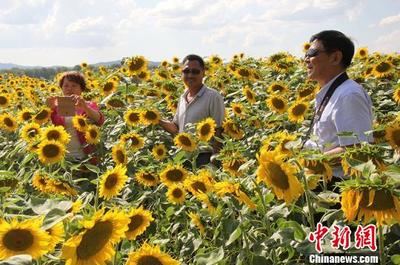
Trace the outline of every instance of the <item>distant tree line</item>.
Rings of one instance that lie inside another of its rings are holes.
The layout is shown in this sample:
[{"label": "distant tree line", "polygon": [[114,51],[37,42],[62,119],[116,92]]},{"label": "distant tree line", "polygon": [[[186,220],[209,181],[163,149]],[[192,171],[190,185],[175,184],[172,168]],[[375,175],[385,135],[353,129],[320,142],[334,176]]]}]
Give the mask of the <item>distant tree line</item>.
[{"label": "distant tree line", "polygon": [[47,67],[29,68],[23,69],[19,68],[5,69],[0,71],[0,73],[11,73],[15,75],[20,76],[24,75],[32,77],[48,79],[49,80],[53,79],[57,73],[74,70],[80,70],[80,67],[81,66],[77,65],[73,67],[53,67],[45,68]]}]

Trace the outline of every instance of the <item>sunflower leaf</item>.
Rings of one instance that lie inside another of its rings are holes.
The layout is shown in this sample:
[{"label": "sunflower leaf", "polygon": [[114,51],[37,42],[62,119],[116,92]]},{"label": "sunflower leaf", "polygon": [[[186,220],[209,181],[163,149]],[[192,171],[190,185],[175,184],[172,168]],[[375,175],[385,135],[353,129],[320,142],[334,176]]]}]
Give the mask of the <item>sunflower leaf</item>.
[{"label": "sunflower leaf", "polygon": [[228,246],[238,239],[241,235],[242,234],[242,230],[241,230],[240,226],[236,228],[231,234],[228,240],[225,244],[225,246]]},{"label": "sunflower leaf", "polygon": [[0,265],[29,265],[33,264],[32,257],[29,255],[25,255],[25,254],[23,255],[18,255],[11,257],[10,258],[0,262]]},{"label": "sunflower leaf", "polygon": [[216,264],[224,258],[224,250],[222,246],[219,248],[211,252],[202,254],[198,254],[196,257],[196,264],[201,265],[209,265]]}]

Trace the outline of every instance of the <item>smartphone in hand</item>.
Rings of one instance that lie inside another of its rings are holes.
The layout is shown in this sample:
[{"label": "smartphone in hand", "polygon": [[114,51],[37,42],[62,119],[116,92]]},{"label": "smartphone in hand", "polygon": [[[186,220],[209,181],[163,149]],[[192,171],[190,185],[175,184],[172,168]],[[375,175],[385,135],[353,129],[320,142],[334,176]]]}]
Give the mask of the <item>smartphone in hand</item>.
[{"label": "smartphone in hand", "polygon": [[62,116],[74,116],[75,114],[75,104],[72,99],[71,97],[57,97],[57,113]]}]

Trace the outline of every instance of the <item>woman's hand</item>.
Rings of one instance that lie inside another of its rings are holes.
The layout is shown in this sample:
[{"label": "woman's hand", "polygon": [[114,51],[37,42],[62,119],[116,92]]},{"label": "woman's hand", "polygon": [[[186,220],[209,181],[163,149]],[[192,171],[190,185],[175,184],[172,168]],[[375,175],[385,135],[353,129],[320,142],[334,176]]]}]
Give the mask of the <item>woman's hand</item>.
[{"label": "woman's hand", "polygon": [[54,109],[57,105],[57,98],[55,97],[48,97],[46,100],[46,105],[52,109]]},{"label": "woman's hand", "polygon": [[73,94],[72,99],[74,103],[77,108],[82,108],[80,109],[87,110],[88,108],[88,107],[85,100],[80,96],[78,95],[74,95]]}]

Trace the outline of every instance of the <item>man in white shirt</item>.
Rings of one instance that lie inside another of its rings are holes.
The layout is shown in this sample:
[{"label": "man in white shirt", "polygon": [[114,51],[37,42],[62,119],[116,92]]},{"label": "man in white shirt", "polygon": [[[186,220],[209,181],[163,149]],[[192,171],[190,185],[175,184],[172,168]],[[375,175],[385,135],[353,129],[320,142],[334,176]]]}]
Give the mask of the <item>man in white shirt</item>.
[{"label": "man in white shirt", "polygon": [[[339,31],[326,30],[312,36],[310,40],[311,45],[305,56],[305,60],[307,67],[307,73],[309,78],[318,82],[321,88],[316,97],[316,113],[313,124],[312,132],[318,139],[317,144],[307,140],[306,147],[312,146],[317,147],[327,155],[332,155],[344,153],[346,146],[353,146],[361,142],[372,142],[372,136],[364,133],[371,130],[373,120],[371,99],[362,86],[347,77],[346,70],[350,65],[354,52],[354,44],[349,38]],[[334,169],[334,175],[340,178],[344,176],[340,166]],[[337,136],[343,132],[352,132],[354,136]]]}]

